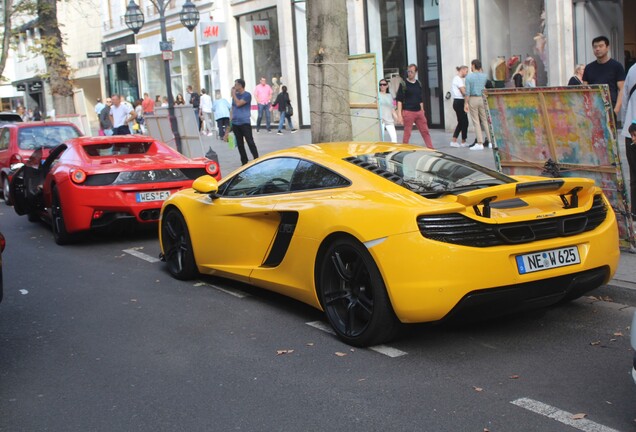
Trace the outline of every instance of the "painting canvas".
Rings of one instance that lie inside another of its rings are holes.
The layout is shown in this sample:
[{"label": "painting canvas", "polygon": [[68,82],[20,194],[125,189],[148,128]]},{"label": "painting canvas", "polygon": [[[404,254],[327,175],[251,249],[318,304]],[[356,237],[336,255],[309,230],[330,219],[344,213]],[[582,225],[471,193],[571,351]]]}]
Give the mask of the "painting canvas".
[{"label": "painting canvas", "polygon": [[589,86],[494,89],[484,91],[493,142],[496,144],[495,159],[498,171],[511,175],[533,175],[592,178],[607,196],[617,216],[621,246],[625,248],[633,248],[634,238],[629,209],[628,196],[619,158],[616,129],[607,85],[591,85]]}]

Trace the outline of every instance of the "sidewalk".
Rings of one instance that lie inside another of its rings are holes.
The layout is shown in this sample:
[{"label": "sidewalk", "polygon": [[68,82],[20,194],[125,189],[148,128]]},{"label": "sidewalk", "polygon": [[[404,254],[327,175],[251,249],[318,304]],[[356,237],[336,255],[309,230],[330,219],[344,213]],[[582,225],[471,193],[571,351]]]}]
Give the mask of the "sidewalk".
[{"label": "sidewalk", "polygon": [[[311,143],[311,134],[309,129],[302,129],[294,134],[284,130],[283,135],[277,135],[275,128],[269,134],[264,128],[257,134],[254,129],[254,137],[260,156],[276,150]],[[442,130],[431,130],[431,135],[435,148],[445,153],[457,156],[490,168],[494,169],[495,165],[492,151],[488,149],[481,151],[471,151],[467,148],[453,148],[449,146],[451,134]],[[223,176],[227,176],[241,165],[237,149],[230,149],[226,143],[213,137],[202,136],[202,149],[192,149],[193,156],[203,155],[210,147],[217,153]],[[618,287],[636,291],[636,254],[622,250],[619,267],[614,277],[607,285],[614,287]],[[411,144],[423,145],[423,140],[415,129],[411,139]],[[475,137],[469,133],[467,142],[472,143]],[[402,136],[402,131],[398,129],[398,142]],[[624,172],[627,184],[629,184],[628,172]],[[625,161],[625,154],[621,151],[621,160]]]}]

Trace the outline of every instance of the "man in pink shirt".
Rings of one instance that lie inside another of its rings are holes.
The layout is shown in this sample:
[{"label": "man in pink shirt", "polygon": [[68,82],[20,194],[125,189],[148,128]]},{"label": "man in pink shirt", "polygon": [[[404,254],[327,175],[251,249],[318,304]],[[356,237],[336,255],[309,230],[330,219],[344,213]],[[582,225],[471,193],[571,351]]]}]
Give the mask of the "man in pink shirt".
[{"label": "man in pink shirt", "polygon": [[271,99],[273,90],[267,83],[265,77],[261,77],[260,82],[255,88],[253,93],[258,105],[258,114],[256,126],[256,132],[259,132],[261,125],[262,118],[264,112],[266,120],[267,132],[271,132],[271,117],[270,113]]}]

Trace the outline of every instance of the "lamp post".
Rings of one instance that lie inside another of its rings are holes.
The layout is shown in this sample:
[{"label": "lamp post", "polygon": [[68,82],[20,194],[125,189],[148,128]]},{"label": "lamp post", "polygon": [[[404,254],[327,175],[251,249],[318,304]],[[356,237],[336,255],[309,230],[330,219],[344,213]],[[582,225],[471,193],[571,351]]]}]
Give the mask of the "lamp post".
[{"label": "lamp post", "polygon": [[[168,114],[171,127],[175,140],[175,144],[178,152],[182,154],[182,146],[175,115],[174,104],[170,71],[170,64],[171,56],[164,55],[164,68],[168,101]],[[138,34],[144,23],[144,16],[138,5],[132,0],[129,1],[124,18],[126,25],[134,34]],[[159,18],[161,34],[160,48],[162,52],[168,51],[172,51],[172,44],[168,42],[166,28],[165,11],[171,0],[150,0],[157,10],[159,14]],[[195,6],[190,0],[186,0],[182,9],[179,15],[182,25],[191,31],[195,28],[199,21],[199,13]]]}]

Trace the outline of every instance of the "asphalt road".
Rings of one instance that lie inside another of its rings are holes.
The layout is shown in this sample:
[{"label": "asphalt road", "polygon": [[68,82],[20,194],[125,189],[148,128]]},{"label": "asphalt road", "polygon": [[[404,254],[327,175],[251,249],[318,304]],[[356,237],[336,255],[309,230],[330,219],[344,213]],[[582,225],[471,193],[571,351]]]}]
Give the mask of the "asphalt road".
[{"label": "asphalt road", "polygon": [[[458,327],[420,325],[407,327],[400,339],[378,350],[351,348],[319,328],[324,321],[322,314],[302,304],[251,287],[211,278],[185,283],[170,278],[161,262],[151,262],[160,252],[154,231],[107,237],[90,237],[79,244],[63,247],[54,244],[49,227],[17,216],[0,202],[0,229],[7,237],[7,248],[3,256],[5,297],[0,306],[0,431],[487,431],[636,431],[636,388],[629,375],[631,356],[628,327],[634,308],[619,303],[586,298],[561,306],[477,325]],[[621,300],[635,304],[629,295]]]}]

